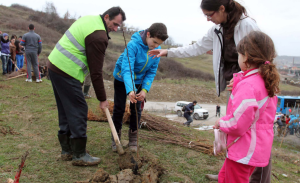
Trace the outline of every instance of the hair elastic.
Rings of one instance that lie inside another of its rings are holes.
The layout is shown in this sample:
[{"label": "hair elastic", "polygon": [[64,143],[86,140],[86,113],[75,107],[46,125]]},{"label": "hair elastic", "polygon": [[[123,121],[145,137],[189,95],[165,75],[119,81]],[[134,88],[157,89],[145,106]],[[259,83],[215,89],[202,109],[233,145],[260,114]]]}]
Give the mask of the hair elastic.
[{"label": "hair elastic", "polygon": [[265,61],[264,65],[265,64],[270,64],[270,61]]}]

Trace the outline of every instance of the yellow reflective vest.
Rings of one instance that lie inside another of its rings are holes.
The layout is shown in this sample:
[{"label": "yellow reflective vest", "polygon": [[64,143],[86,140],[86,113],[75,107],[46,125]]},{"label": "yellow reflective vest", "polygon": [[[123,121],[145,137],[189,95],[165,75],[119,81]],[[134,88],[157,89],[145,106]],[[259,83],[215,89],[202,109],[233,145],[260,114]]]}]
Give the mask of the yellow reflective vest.
[{"label": "yellow reflective vest", "polygon": [[69,75],[78,80],[82,83],[89,71],[86,54],[85,43],[85,38],[92,33],[98,30],[105,30],[105,27],[101,17],[98,15],[92,15],[88,16],[85,16],[75,21],[58,42],[48,57],[50,62],[58,68]]}]

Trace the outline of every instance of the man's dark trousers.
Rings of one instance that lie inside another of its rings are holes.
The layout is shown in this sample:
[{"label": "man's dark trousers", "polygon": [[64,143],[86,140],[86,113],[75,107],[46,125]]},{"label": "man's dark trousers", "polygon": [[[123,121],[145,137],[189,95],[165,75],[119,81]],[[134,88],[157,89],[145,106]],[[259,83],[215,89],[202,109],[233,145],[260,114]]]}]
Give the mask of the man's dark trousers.
[{"label": "man's dark trousers", "polygon": [[193,119],[190,112],[184,112],[184,117],[186,118],[187,122],[185,122],[186,125],[190,125],[191,122],[192,124],[193,120]]},{"label": "man's dark trousers", "polygon": [[71,77],[70,78],[62,76],[54,72],[49,69],[50,80],[51,80],[58,109],[59,125],[60,130],[58,132],[59,136],[63,134],[71,135],[70,138],[86,138],[87,120],[88,107],[83,95],[81,84],[79,81]]},{"label": "man's dark trousers", "polygon": [[[115,79],[114,82],[114,92],[115,90],[114,97],[114,103],[113,116],[112,118],[117,132],[119,132],[122,128],[122,124],[124,113],[125,112],[127,95],[126,90],[124,83]],[[130,118],[130,125],[129,127],[132,131],[133,132],[137,130],[136,117],[135,104],[131,103],[130,104],[130,109],[131,113]],[[138,118],[138,122],[140,122],[141,114],[141,103],[139,100],[136,104],[137,108]],[[136,87],[138,89],[137,93],[141,92],[141,88],[139,84],[137,84]],[[132,86],[132,83],[128,83],[128,84]]]},{"label": "man's dark trousers", "polygon": [[271,178],[272,174],[271,169],[272,171],[272,155],[269,160],[269,164],[265,167],[256,167],[254,171],[251,176],[249,183],[271,183]]}]

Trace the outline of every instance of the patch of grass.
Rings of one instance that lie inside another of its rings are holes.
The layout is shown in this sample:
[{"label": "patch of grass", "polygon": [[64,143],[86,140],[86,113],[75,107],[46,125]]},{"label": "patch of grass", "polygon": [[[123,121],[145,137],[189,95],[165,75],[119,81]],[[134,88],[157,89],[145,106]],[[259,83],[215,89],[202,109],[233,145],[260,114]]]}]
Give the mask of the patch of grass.
[{"label": "patch of grass", "polygon": [[214,81],[206,81],[195,79],[174,79],[166,78],[168,79],[156,80],[156,82],[161,83],[175,84],[179,84],[182,85],[180,84],[193,85],[202,86],[208,88],[213,88],[213,89],[215,88],[215,84]]},{"label": "patch of grass", "polygon": [[174,58],[174,60],[175,60],[183,64],[184,64],[185,67],[202,71],[206,73],[212,74],[212,75],[214,74],[213,69],[213,65],[212,56],[207,54],[204,54],[196,57],[180,58]]},{"label": "patch of grass", "polygon": [[300,89],[299,87],[287,84],[280,83],[279,88],[280,86],[280,90],[289,91],[299,91]]}]

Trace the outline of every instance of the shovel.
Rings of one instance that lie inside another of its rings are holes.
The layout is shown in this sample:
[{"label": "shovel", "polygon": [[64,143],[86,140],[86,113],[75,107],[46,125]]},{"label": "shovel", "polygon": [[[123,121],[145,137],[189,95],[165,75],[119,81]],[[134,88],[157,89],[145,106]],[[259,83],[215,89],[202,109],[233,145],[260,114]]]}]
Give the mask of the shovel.
[{"label": "shovel", "polygon": [[113,122],[109,111],[108,108],[105,108],[105,111],[109,124],[110,127],[112,132],[113,138],[116,144],[118,154],[121,155],[122,155],[126,152],[123,149],[123,148],[121,144],[118,136]]},{"label": "shovel", "polygon": [[133,173],[137,175],[138,168],[138,164],[135,160],[131,154],[127,153],[123,150],[123,148],[121,144],[118,136],[113,122],[109,111],[108,108],[105,108],[105,112],[109,123],[109,125],[111,129],[114,140],[116,144],[118,155],[119,153],[119,159],[118,161],[120,169],[122,169],[121,164],[120,166],[119,160],[123,162],[127,162],[129,161],[132,166]]}]

